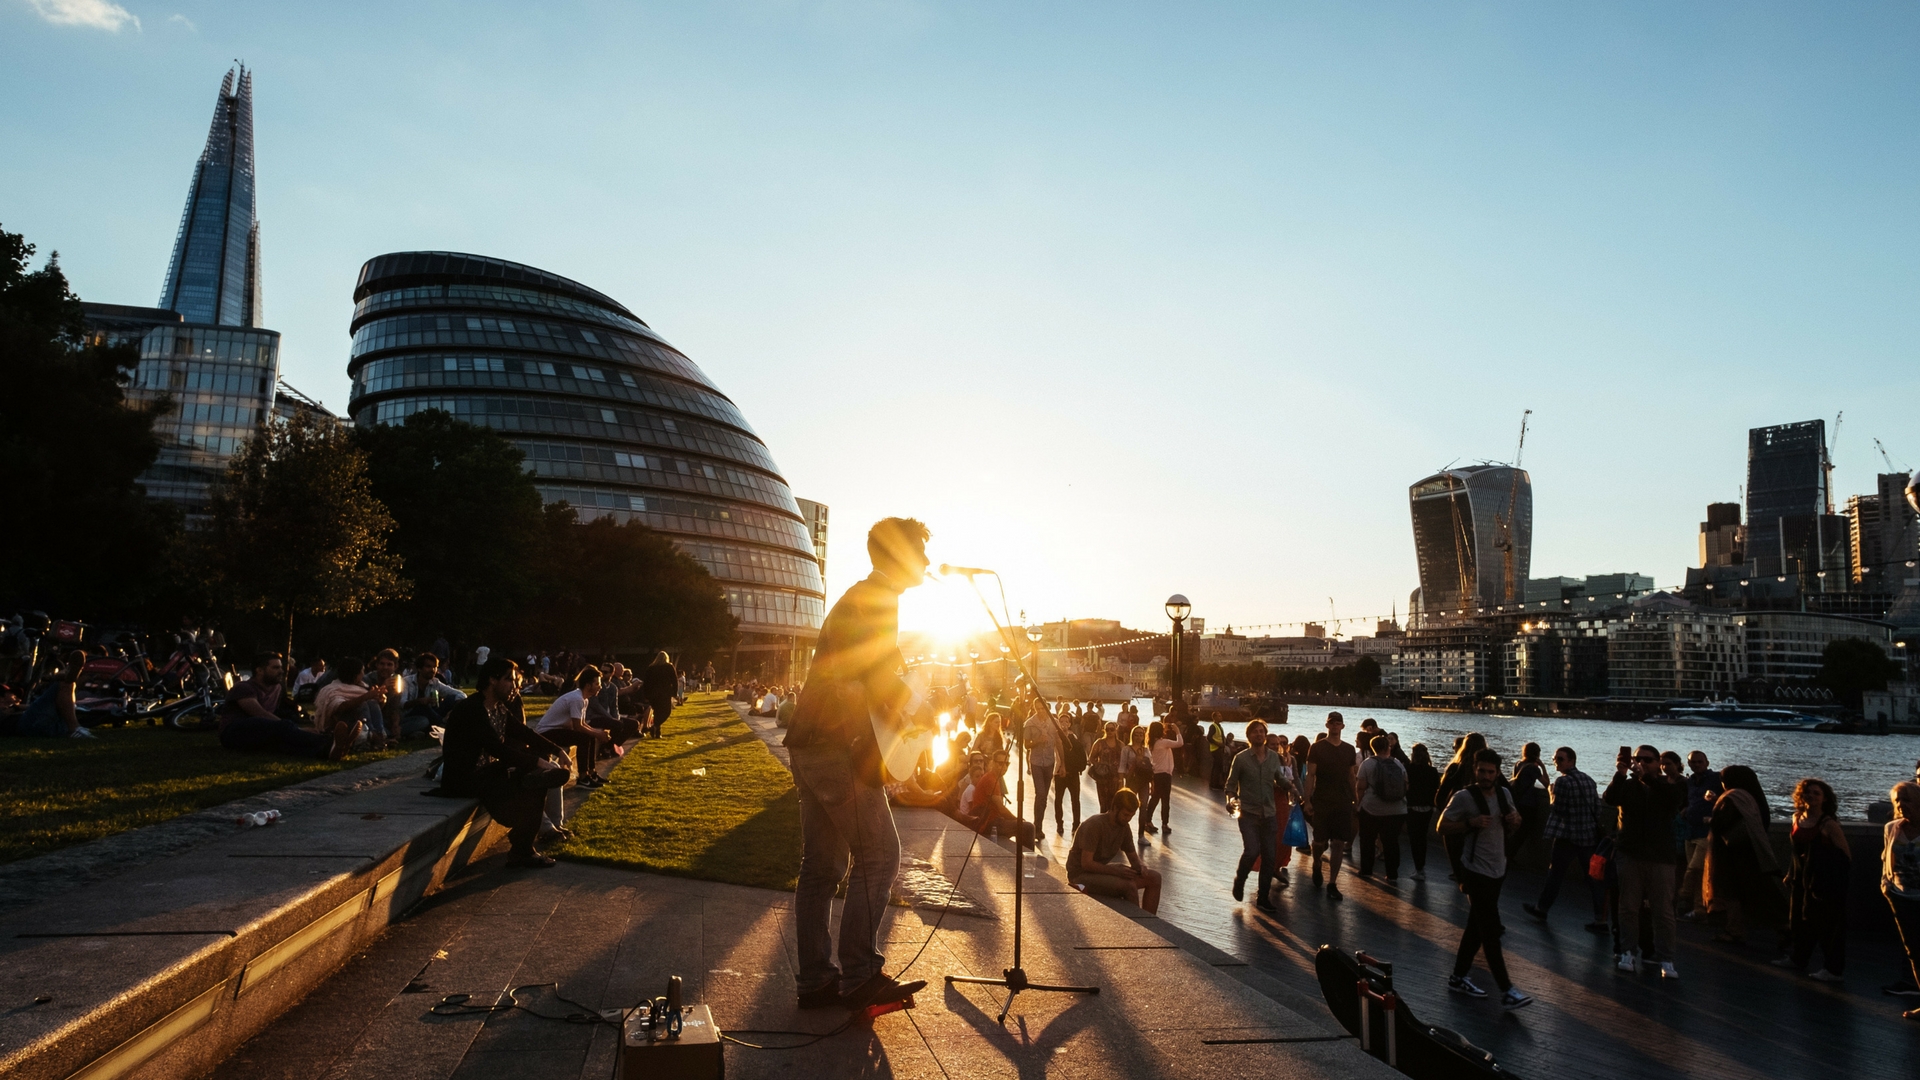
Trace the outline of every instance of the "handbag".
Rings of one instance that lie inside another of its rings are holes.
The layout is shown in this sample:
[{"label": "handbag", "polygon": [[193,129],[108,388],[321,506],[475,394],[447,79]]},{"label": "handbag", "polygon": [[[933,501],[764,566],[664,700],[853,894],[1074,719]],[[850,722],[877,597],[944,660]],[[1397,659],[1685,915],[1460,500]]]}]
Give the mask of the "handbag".
[{"label": "handbag", "polygon": [[1301,848],[1308,846],[1310,840],[1303,810],[1297,802],[1291,810],[1286,828],[1281,842],[1287,846]]}]

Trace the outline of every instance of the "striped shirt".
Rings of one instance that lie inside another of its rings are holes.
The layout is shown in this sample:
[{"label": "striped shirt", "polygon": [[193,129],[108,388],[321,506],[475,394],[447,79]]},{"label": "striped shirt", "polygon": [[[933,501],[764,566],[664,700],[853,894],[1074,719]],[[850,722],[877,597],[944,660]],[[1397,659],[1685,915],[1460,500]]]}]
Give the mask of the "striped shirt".
[{"label": "striped shirt", "polygon": [[1551,810],[1542,834],[1548,840],[1566,840],[1578,845],[1589,845],[1594,843],[1598,829],[1598,795],[1595,783],[1588,775],[1574,768],[1553,781]]}]

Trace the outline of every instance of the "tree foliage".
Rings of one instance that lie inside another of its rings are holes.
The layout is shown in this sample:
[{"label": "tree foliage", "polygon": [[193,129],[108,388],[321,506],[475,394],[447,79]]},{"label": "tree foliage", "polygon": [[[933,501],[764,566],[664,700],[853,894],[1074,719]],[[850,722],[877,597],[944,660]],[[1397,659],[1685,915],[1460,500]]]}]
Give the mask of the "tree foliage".
[{"label": "tree foliage", "polygon": [[1821,671],[1815,682],[1832,691],[1850,708],[1858,710],[1861,706],[1863,691],[1885,691],[1889,679],[1900,675],[1900,666],[1891,660],[1878,645],[1862,638],[1847,638],[1828,643],[1823,652]]},{"label": "tree foliage", "polygon": [[401,576],[402,560],[386,548],[395,523],[385,504],[367,493],[367,454],[354,445],[351,433],[335,422],[303,413],[288,421],[271,421],[245,444],[212,494],[209,526],[198,536],[203,573],[216,596],[236,610],[265,612],[286,626],[289,652],[295,616],[347,616],[410,595],[413,584]]},{"label": "tree foliage", "polygon": [[0,461],[5,463],[9,525],[0,531],[0,604],[99,618],[125,617],[155,588],[178,520],[169,507],[147,500],[136,479],[155,459],[161,446],[152,425],[171,406],[166,400],[129,404],[125,390],[139,356],[135,347],[92,344],[85,337],[82,308],[53,255],[38,272],[27,269],[35,248],[20,235],[0,230]]},{"label": "tree foliage", "polygon": [[548,507],[539,596],[528,621],[548,640],[603,653],[669,647],[699,658],[731,643],[737,619],[731,615],[721,586],[700,563],[678,550],[667,537],[637,522],[619,524],[604,516],[581,525],[573,508],[559,504]]},{"label": "tree foliage", "polygon": [[1332,669],[1280,669],[1258,664],[1197,664],[1186,680],[1190,688],[1211,684],[1241,691],[1362,694],[1372,692],[1380,682],[1381,668],[1372,656],[1361,656],[1352,664]]},{"label": "tree foliage", "polygon": [[441,409],[413,413],[402,425],[380,425],[356,430],[353,441],[365,452],[371,493],[389,509],[395,525],[387,547],[403,560],[415,585],[411,603],[384,607],[368,615],[369,627],[394,640],[427,641],[443,631],[455,640],[500,639],[539,592],[540,567],[547,530],[541,498],[517,448],[492,430],[457,420]]}]

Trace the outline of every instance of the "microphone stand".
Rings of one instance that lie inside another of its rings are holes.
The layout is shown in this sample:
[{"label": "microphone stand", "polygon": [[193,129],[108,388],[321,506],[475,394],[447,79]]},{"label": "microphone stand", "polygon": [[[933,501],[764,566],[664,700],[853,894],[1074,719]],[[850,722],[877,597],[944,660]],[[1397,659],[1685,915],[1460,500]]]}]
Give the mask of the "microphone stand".
[{"label": "microphone stand", "polygon": [[[1014,838],[1018,863],[1014,880],[1014,942],[1013,962],[1000,978],[949,975],[944,978],[948,985],[961,984],[1001,986],[1009,991],[997,1022],[1003,1026],[1018,994],[1024,991],[1037,991],[1092,995],[1100,993],[1098,987],[1041,984],[1030,982],[1022,965],[1024,881],[1027,853],[1017,825]],[[1022,827],[1025,823],[1024,781],[1026,773],[1025,739],[1018,739],[1019,775],[1016,779],[1016,803],[1017,819]],[[1019,654],[1006,627],[995,616],[975,585],[975,590],[992,621],[1015,655]],[[1021,661],[1021,667],[1036,700],[1048,705],[1039,688],[1036,673]],[[968,575],[969,585],[973,584],[972,575]]]}]

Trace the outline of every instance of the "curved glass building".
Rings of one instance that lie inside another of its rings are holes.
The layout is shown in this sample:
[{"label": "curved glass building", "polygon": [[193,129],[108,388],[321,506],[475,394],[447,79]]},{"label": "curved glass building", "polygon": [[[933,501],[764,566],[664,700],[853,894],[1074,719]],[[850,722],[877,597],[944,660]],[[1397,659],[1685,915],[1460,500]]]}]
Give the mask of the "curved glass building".
[{"label": "curved glass building", "polygon": [[546,501],[566,500],[586,519],[606,516],[642,522],[666,534],[722,582],[742,634],[735,665],[776,678],[801,665],[824,616],[824,587],[812,533],[770,453],[731,400],[693,363],[625,307],[591,288],[532,267],[480,256],[446,252],[401,252],[371,258],[359,272],[352,325],[350,414],[357,425],[399,422],[415,411],[437,409],[501,432],[521,450]]}]

